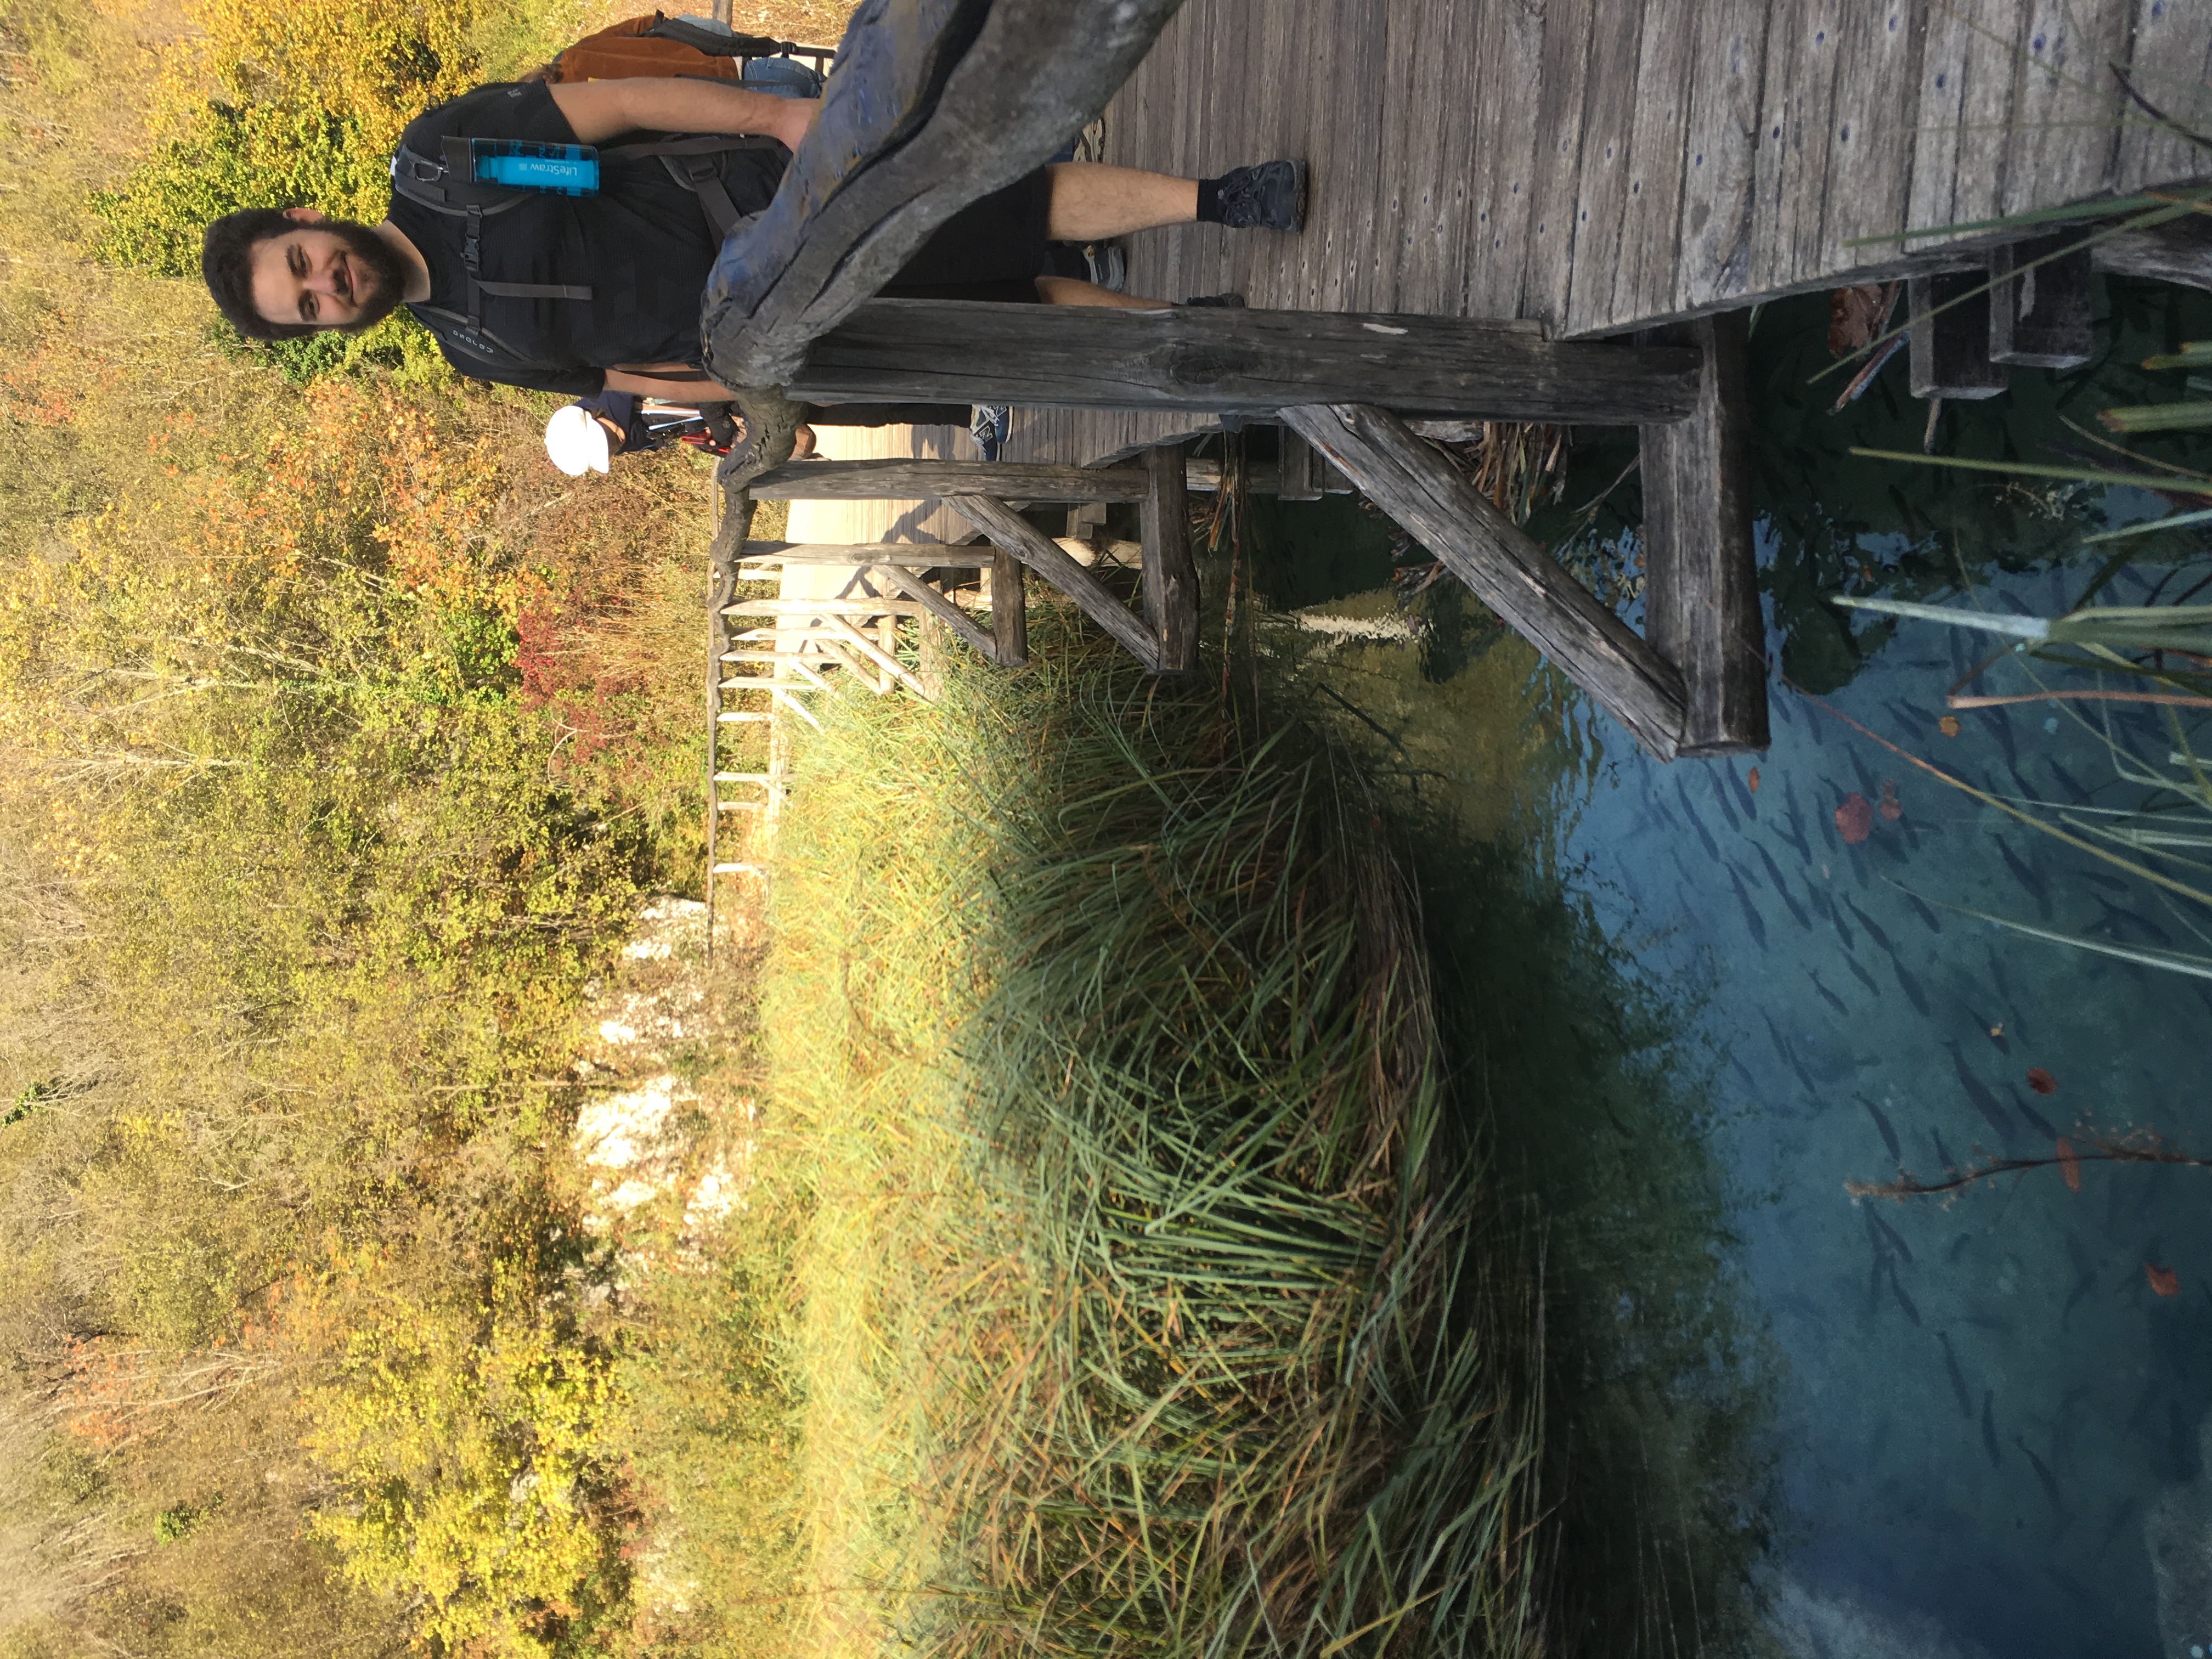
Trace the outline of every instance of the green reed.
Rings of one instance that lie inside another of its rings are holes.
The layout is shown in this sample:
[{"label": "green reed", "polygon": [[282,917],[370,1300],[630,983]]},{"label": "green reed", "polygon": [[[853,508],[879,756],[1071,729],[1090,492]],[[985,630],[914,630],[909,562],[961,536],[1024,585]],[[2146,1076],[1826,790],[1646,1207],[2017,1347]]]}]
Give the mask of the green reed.
[{"label": "green reed", "polygon": [[782,1133],[772,1157],[808,1188],[811,1215],[797,1253],[819,1646],[858,1653],[897,1642],[942,1655],[1536,1654],[1545,1646],[1540,1305],[1533,1239],[1494,1206],[1478,1155],[1444,1127],[1444,1092],[1416,903],[1364,784],[1342,757],[1298,731],[1255,738],[1206,690],[1147,681],[1112,654],[1066,638],[1018,676],[951,665],[939,706],[844,700],[805,749],[777,876],[766,1020]]}]

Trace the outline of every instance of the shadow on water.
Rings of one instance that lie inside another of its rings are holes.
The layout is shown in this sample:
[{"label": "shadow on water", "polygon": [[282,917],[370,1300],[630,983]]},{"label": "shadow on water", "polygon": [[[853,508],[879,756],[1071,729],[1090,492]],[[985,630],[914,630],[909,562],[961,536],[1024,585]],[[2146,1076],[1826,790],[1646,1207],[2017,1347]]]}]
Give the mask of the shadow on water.
[{"label": "shadow on water", "polygon": [[[2194,1151],[2212,1143],[2202,1085],[2207,994],[2197,982],[2016,939],[1943,904],[2126,939],[2180,933],[2168,912],[1996,812],[1936,786],[1805,699],[1777,689],[1775,739],[1753,779],[1747,762],[1656,765],[1449,580],[1405,606],[1388,584],[1424,557],[1341,499],[1310,507],[1256,503],[1248,522],[1251,578],[1273,610],[1261,638],[1292,699],[1382,772],[1415,846],[1460,1100],[1489,1135],[1501,1180],[1539,1209],[1547,1229],[1555,1493],[1565,1536],[1565,1651],[2129,1659],[2212,1647],[2212,1480],[2200,1443],[2212,1389],[2212,1191],[2185,1173],[2115,1168],[1987,1186],[1951,1204],[1852,1205],[1842,1183],[1954,1166],[1978,1152],[2045,1152],[2077,1122],[2153,1126]],[[1944,688],[1967,665],[1960,638],[1928,623],[1854,627],[1821,596],[1853,589],[2051,614],[2100,561],[2082,535],[2162,510],[2145,492],[2004,479],[1849,457],[1850,447],[1918,452],[1926,416],[1895,362],[1858,405],[1831,417],[1824,301],[1769,307],[1753,338],[1768,641],[1793,681],[1987,791],[2074,805],[2126,794],[2095,734],[2041,708],[1976,708],[1939,733]],[[2104,286],[2095,362],[2071,374],[2015,370],[2008,396],[1942,413],[1936,447],[1966,457],[2108,460],[2079,426],[2108,405],[2212,395],[2139,359],[2212,332],[2212,296],[2115,282]],[[1636,569],[1634,477],[1578,520],[1633,454],[1626,436],[1580,434],[1565,486],[1528,527],[1554,546],[1574,526],[1624,574]],[[1900,809],[1848,844],[1835,814],[1854,794]],[[2188,433],[2133,447],[2185,465],[2212,464],[2212,441]],[[2144,564],[2203,559],[2203,543],[2166,532],[2133,544]],[[2149,582],[2131,572],[2114,593],[2135,604]]]}]

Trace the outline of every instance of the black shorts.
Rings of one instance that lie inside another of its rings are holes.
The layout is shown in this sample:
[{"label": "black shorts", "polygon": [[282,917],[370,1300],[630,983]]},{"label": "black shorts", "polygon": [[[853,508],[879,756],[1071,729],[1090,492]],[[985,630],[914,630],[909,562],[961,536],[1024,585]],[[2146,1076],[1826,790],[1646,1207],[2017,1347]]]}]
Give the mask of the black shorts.
[{"label": "black shorts", "polygon": [[1050,191],[1049,174],[1042,168],[966,207],[943,226],[881,292],[887,298],[1037,302],[1035,278],[1047,274],[1079,274],[1084,268],[1079,253],[1069,270],[1071,250],[1058,249],[1046,236]]}]

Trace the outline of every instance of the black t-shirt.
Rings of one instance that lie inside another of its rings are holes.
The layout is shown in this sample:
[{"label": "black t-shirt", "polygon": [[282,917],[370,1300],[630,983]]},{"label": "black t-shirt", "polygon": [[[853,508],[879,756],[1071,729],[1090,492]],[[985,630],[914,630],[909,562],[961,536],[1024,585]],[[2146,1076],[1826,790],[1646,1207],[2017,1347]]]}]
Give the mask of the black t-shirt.
[{"label": "black t-shirt", "polygon": [[[591,286],[591,301],[483,297],[483,328],[520,354],[554,367],[533,371],[486,362],[447,340],[444,321],[417,311],[456,369],[473,377],[582,397],[601,392],[610,366],[698,361],[701,297],[720,244],[693,191],[676,179],[659,159],[614,157],[602,146],[600,191],[583,198],[535,193],[483,221],[479,270],[487,282]],[[567,143],[579,141],[544,83],[482,87],[421,116],[406,129],[402,143],[425,161],[441,161],[447,135]],[[431,276],[430,307],[465,316],[470,309],[469,283],[461,252],[465,219],[440,212],[394,192],[388,216],[423,255]],[[725,187],[740,215],[766,209],[790,157],[781,145],[768,143],[732,150],[720,161]]]}]

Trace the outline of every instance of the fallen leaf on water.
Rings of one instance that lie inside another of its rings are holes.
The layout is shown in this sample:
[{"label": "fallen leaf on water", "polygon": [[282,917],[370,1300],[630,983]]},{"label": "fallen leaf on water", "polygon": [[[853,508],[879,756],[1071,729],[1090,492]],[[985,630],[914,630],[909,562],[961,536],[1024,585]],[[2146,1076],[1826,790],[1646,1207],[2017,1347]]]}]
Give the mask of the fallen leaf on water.
[{"label": "fallen leaf on water", "polygon": [[2179,1295],[2177,1270],[2145,1262],[2144,1268],[2149,1285],[2159,1297],[2172,1297]]},{"label": "fallen leaf on water", "polygon": [[1758,767],[1754,766],[1749,769],[1747,782],[1748,791],[1755,795],[1760,787],[1760,772]]},{"label": "fallen leaf on water", "polygon": [[2042,1066],[2031,1067],[2027,1073],[2027,1080],[2032,1090],[2039,1094],[2048,1096],[2057,1092],[2057,1085],[2052,1074]]},{"label": "fallen leaf on water", "polygon": [[1872,826],[1872,808],[1863,794],[1852,791],[1845,796],[1842,804],[1834,811],[1835,824],[1847,844],[1857,844],[1869,840]]},{"label": "fallen leaf on water", "polygon": [[2064,1182],[2070,1192],[2078,1193],[2081,1189],[2081,1176],[2079,1158],[2069,1141],[2063,1137],[2056,1140],[2057,1154]]},{"label": "fallen leaf on water", "polygon": [[1956,738],[1961,731],[1961,724],[1954,715],[1947,714],[1941,717],[1937,723],[1939,731],[1948,738]]},{"label": "fallen leaf on water", "polygon": [[1832,356],[1841,357],[1864,348],[1871,343],[1879,329],[1883,308],[1884,289],[1879,283],[1834,289],[1830,295],[1831,312],[1828,345]]},{"label": "fallen leaf on water", "polygon": [[1898,797],[1896,782],[1893,780],[1884,779],[1881,785],[1881,801],[1878,810],[1885,821],[1894,822],[1902,817],[1903,809]]}]

